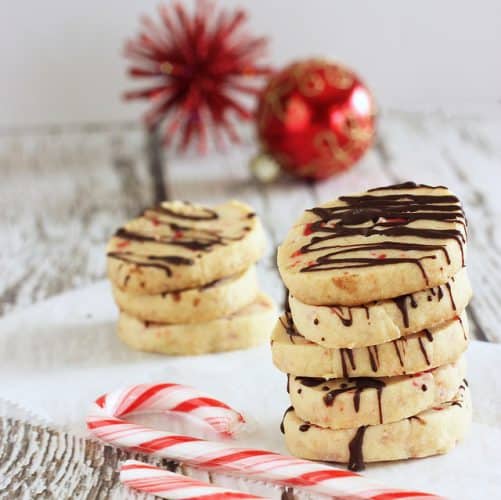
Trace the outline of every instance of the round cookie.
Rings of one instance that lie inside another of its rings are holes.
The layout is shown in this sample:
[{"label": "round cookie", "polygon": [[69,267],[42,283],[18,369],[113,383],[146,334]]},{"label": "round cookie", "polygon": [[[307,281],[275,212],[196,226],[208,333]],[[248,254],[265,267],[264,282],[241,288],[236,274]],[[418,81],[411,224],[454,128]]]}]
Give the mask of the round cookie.
[{"label": "round cookie", "polygon": [[459,318],[435,327],[378,345],[349,349],[326,348],[307,340],[299,334],[286,315],[281,317],[273,330],[271,342],[272,358],[276,367],[283,372],[293,375],[312,377],[337,378],[358,377],[385,377],[416,373],[456,361],[466,349],[468,344],[468,328],[466,315],[464,312]]},{"label": "round cookie", "polygon": [[107,247],[107,266],[109,278],[116,287],[132,293],[154,294],[199,287],[225,277],[235,275],[242,272],[253,264],[262,256],[264,248],[264,234],[259,220],[249,206],[233,200],[212,208],[186,202],[172,201],[147,210],[139,217],[130,221],[120,228],[110,240]]},{"label": "round cookie", "polygon": [[275,318],[275,307],[273,301],[264,294],[259,294],[254,302],[233,314],[225,318],[216,319],[205,323],[196,323],[181,325],[170,325],[146,322],[137,319],[121,311],[118,323],[118,336],[131,347],[138,350],[176,355],[202,354],[207,353],[249,348],[261,344],[269,339],[270,334]]},{"label": "round cookie", "polygon": [[152,295],[136,294],[125,292],[116,286],[112,287],[115,300],[120,309],[130,315],[146,321],[174,324],[183,323],[199,323],[230,315],[252,302],[258,295],[258,286],[255,267],[252,266],[239,275],[218,280],[198,288]]},{"label": "round cookie", "polygon": [[285,285],[296,298],[305,303],[315,305],[358,305],[411,293],[445,283],[465,265],[466,222],[459,200],[447,188],[419,185],[409,183],[373,189],[363,193],[343,197],[306,211],[289,231],[278,251],[278,267]]},{"label": "round cookie", "polygon": [[287,447],[293,455],[307,459],[348,463],[351,470],[362,470],[364,463],[422,457],[446,453],[455,446],[457,442],[463,439],[471,423],[471,403],[468,388],[463,384],[453,399],[438,405],[417,415],[396,422],[353,429],[335,430],[318,427],[303,421],[296,415],[292,408],[285,414],[282,426]]},{"label": "round cookie", "polygon": [[334,429],[349,429],[355,427],[395,422],[417,414],[454,397],[465,375],[465,360],[461,358],[456,362],[415,374],[392,377],[377,378],[330,379],[289,376],[288,386],[291,402],[297,416],[303,420],[319,426]]},{"label": "round cookie", "polygon": [[360,306],[315,306],[303,303],[293,296],[289,295],[290,309],[295,325],[304,337],[322,346],[338,348],[345,347],[349,348],[380,344],[438,324],[454,318],[464,310],[471,298],[472,292],[466,269],[464,267],[445,284],[418,292]]}]

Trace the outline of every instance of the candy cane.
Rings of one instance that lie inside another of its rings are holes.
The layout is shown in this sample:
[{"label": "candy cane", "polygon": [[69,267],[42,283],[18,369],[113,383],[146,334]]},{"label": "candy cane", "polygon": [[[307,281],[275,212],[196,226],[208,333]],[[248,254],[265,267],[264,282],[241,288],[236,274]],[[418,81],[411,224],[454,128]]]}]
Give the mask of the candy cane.
[{"label": "candy cane", "polygon": [[176,384],[165,383],[137,385],[102,396],[96,400],[87,419],[87,427],[95,436],[113,445],[150,453],[205,470],[239,475],[249,479],[266,481],[285,486],[294,487],[324,496],[358,499],[389,500],[400,499],[436,499],[441,498],[432,494],[406,490],[386,488],[353,472],[264,450],[240,448],[226,442],[208,441],[186,435],[157,430],[126,421],[124,417],[143,412],[178,412],[194,416],[203,421],[222,436],[231,436],[244,419],[241,415],[224,403],[200,393],[194,389]]},{"label": "candy cane", "polygon": [[226,500],[248,499],[252,500],[265,498],[250,494],[223,488],[202,482],[186,476],[167,471],[155,466],[137,461],[129,460],[122,465],[120,471],[120,478],[121,482],[130,487],[137,490],[155,495],[162,498],[171,499],[194,500],[194,499],[207,500],[213,500],[223,498]]}]

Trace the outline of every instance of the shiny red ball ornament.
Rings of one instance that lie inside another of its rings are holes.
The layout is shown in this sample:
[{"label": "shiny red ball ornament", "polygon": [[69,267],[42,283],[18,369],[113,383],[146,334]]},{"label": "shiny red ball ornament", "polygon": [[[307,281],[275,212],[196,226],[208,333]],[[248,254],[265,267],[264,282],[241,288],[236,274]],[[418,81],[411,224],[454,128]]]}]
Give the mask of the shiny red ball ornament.
[{"label": "shiny red ball ornament", "polygon": [[368,149],[374,137],[375,127],[375,103],[371,93],[354,72],[339,64],[317,59],[294,62],[281,71],[273,75],[259,98],[256,121],[258,133],[263,153],[272,157],[283,169],[303,178],[315,180],[325,179],[354,165]]}]

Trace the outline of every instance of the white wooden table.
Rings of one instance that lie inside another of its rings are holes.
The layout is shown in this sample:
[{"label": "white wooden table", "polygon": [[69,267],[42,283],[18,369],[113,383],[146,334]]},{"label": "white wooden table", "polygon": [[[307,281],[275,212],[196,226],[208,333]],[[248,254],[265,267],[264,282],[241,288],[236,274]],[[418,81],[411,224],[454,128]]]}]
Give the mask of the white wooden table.
[{"label": "white wooden table", "polygon": [[55,127],[0,131],[0,169],[2,176],[0,187],[0,315],[57,294],[104,277],[104,243],[116,227],[154,201],[165,197],[212,203],[231,198],[237,198],[252,204],[264,221],[270,242],[267,255],[261,265],[262,286],[280,302],[282,295],[282,287],[275,268],[275,249],[292,222],[303,209],[345,193],[404,180],[446,185],[455,190],[464,203],[469,221],[470,255],[468,262],[475,293],[470,312],[474,335],[479,339],[500,342],[501,306],[501,271],[498,260],[501,255],[501,232],[496,225],[501,209],[501,119],[449,118],[438,115],[416,115],[392,113],[380,118],[378,142],[357,167],[322,184],[311,185],[285,178],[269,185],[261,185],[251,177],[247,163],[256,149],[249,130],[245,143],[222,154],[212,154],[203,158],[193,155],[181,156],[169,152],[162,165],[149,144],[141,128],[134,124],[120,124]]},{"label": "white wooden table", "polygon": [[[404,180],[449,185],[462,199],[468,216],[470,237],[468,264],[475,294],[470,310],[473,335],[479,340],[501,342],[501,290],[501,271],[498,261],[501,256],[501,233],[496,224],[501,212],[501,119],[449,118],[438,115],[415,115],[392,113],[380,118],[378,142],[358,166],[346,173],[321,184],[307,184],[285,177],[272,184],[263,185],[253,179],[248,169],[249,158],[256,152],[250,131],[244,144],[223,154],[212,154],[204,158],[166,153],[164,160],[158,157],[141,128],[133,123],[10,130],[0,130],[0,214],[0,312],[7,320],[11,313],[60,293],[97,281],[104,277],[104,244],[116,227],[148,205],[164,197],[214,203],[230,198],[240,199],[253,205],[263,220],[270,242],[266,256],[259,265],[261,284],[281,305],[283,298],[283,288],[275,267],[275,249],[294,220],[303,209],[342,194]],[[117,483],[116,466],[124,454],[68,435],[61,437],[38,427],[20,425],[0,419],[0,471],[14,467],[15,475],[10,487],[29,487],[36,478],[23,465],[16,470],[15,463],[47,463],[47,474],[52,474],[51,464],[59,456],[71,456],[78,475],[58,474],[61,492],[70,480],[81,498],[123,498],[123,491]],[[23,444],[33,440],[46,445],[50,453],[31,448],[32,456],[23,451]],[[37,498],[53,498],[43,489]],[[12,442],[19,445],[13,453]]]}]

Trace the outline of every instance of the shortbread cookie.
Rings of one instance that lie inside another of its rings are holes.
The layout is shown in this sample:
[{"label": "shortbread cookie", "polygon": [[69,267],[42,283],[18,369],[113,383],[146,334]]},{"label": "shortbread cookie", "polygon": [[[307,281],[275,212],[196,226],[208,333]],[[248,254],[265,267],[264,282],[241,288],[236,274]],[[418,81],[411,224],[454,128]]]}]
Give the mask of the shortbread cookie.
[{"label": "shortbread cookie", "polygon": [[471,404],[469,392],[465,382],[453,399],[438,405],[417,415],[396,422],[379,425],[359,427],[355,429],[335,430],[319,427],[301,420],[292,409],[285,414],[282,426],[287,447],[293,455],[307,459],[348,463],[351,470],[362,470],[364,463],[422,457],[445,453],[452,449],[458,441],[463,439],[471,423]]},{"label": "shortbread cookie", "polygon": [[373,189],[360,194],[345,196],[306,211],[291,229],[278,250],[278,267],[285,285],[296,298],[305,303],[315,305],[358,305],[411,293],[445,283],[465,265],[466,222],[459,200],[447,188],[419,185],[409,183]]},{"label": "shortbread cookie", "polygon": [[235,313],[225,318],[216,319],[205,323],[195,323],[183,325],[168,325],[141,321],[121,311],[118,323],[118,336],[131,347],[138,350],[176,355],[199,354],[248,348],[261,344],[269,339],[275,316],[275,307],[271,299],[264,294],[260,294],[254,302]]},{"label": "shortbread cookie", "polygon": [[108,276],[115,286],[132,293],[156,294],[201,286],[222,278],[240,273],[252,265],[262,256],[264,248],[264,236],[260,222],[250,207],[237,201],[232,201],[210,208],[185,202],[174,201],[163,203],[156,207],[147,210],[139,217],[134,219],[118,230],[108,243],[107,252]]},{"label": "shortbread cookie", "polygon": [[459,318],[435,327],[378,345],[349,349],[326,348],[305,339],[295,328],[285,315],[279,319],[272,334],[271,346],[273,362],[278,369],[286,373],[299,376],[333,378],[362,377],[385,377],[416,373],[456,361],[468,346],[468,328],[466,316],[464,312]]},{"label": "shortbread cookie", "polygon": [[152,295],[136,294],[125,292],[117,287],[113,286],[113,294],[116,302],[121,310],[137,318],[148,321],[173,324],[182,323],[197,323],[227,316],[241,309],[255,300],[259,293],[255,267],[251,267],[239,275],[218,280],[198,288]]},{"label": "shortbread cookie", "polygon": [[322,346],[340,348],[344,347],[353,348],[383,343],[438,324],[454,318],[464,310],[470,300],[472,292],[466,269],[464,267],[446,283],[418,292],[360,306],[313,306],[302,302],[289,294],[289,304],[294,323],[304,337]]},{"label": "shortbread cookie", "polygon": [[457,362],[415,374],[392,377],[376,378],[330,379],[289,376],[288,386],[291,402],[297,416],[301,419],[322,427],[328,427],[334,429],[349,429],[355,427],[395,422],[419,413],[454,397],[465,375],[465,360],[461,358]]}]

